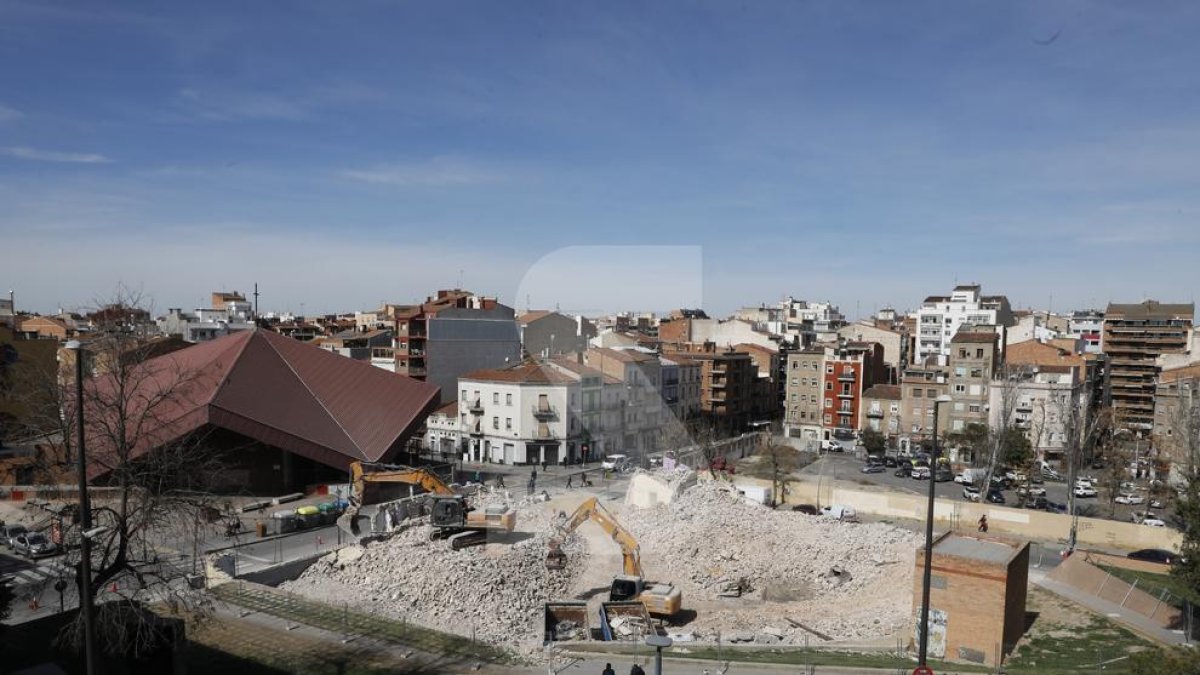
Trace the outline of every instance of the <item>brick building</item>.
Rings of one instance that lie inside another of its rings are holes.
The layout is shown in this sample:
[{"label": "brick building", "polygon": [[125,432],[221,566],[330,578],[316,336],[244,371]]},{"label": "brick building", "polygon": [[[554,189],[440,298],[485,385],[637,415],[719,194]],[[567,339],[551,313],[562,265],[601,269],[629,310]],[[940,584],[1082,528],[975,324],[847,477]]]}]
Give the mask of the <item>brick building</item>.
[{"label": "brick building", "polygon": [[731,348],[719,349],[712,343],[694,344],[684,344],[682,350],[663,353],[670,359],[674,359],[676,353],[700,365],[700,404],[701,418],[722,435],[739,433],[747,429],[751,420],[755,387],[758,377],[758,370],[748,353]]},{"label": "brick building", "polygon": [[1104,315],[1102,348],[1109,361],[1107,371],[1109,395],[1118,423],[1124,427],[1141,431],[1150,431],[1153,427],[1154,417],[1155,385],[1160,371],[1156,360],[1159,355],[1186,351],[1190,342],[1195,304],[1164,304],[1151,300],[1137,304],[1109,304]]},{"label": "brick building", "polygon": [[[944,532],[934,543],[931,582],[929,655],[934,658],[994,665],[1001,661],[1013,648],[1024,631],[1028,578],[1029,544],[982,538],[959,536]],[[918,628],[923,588],[924,547],[917,549],[914,579],[914,615]]]},{"label": "brick building", "polygon": [[824,362],[824,370],[822,426],[827,430],[832,430],[834,436],[844,438],[853,437],[862,424],[862,393],[875,384],[887,382],[887,369],[883,359],[883,347],[877,343],[848,342],[835,347],[828,348]]}]

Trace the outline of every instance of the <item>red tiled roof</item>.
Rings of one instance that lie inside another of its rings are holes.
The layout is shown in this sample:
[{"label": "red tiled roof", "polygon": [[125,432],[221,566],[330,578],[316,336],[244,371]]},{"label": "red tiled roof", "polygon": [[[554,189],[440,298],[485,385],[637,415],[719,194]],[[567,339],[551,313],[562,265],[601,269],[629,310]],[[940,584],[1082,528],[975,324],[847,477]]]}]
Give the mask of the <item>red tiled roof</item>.
[{"label": "red tiled roof", "polygon": [[515,366],[499,369],[484,369],[471,372],[461,376],[460,379],[493,382],[502,382],[522,384],[567,384],[573,382],[573,379],[549,366],[545,366],[535,362],[525,362]]},{"label": "red tiled roof", "polygon": [[877,384],[868,389],[862,394],[863,398],[885,399],[892,400],[900,400],[902,396],[901,393],[901,387],[897,385]]},{"label": "red tiled roof", "polygon": [[517,317],[517,321],[523,325],[527,325],[539,319],[555,313],[553,310],[531,310],[522,314]]},{"label": "red tiled roof", "polygon": [[954,335],[951,341],[953,343],[995,343],[998,338],[998,333],[982,332],[966,332],[960,331]]},{"label": "red tiled roof", "polygon": [[[146,361],[136,366],[129,380],[137,387],[130,401],[158,395],[162,400],[150,410],[133,410],[127,415],[149,426],[131,452],[137,457],[210,424],[334,467],[347,468],[353,460],[378,461],[403,445],[438,401],[438,387],[346,358],[263,329],[236,333]],[[102,410],[89,412],[92,455],[96,460],[88,473],[94,477],[106,473]],[[114,382],[102,376],[93,381],[101,401],[112,391]]]}]

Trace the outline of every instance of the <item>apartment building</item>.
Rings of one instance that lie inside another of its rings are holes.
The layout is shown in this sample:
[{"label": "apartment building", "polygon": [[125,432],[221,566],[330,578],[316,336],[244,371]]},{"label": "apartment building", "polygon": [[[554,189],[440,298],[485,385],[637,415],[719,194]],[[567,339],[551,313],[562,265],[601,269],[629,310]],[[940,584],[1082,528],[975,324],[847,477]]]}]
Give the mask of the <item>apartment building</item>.
[{"label": "apartment building", "polygon": [[1068,334],[1069,322],[1067,318],[1045,312],[1036,312],[1023,310],[1014,312],[1015,323],[1006,330],[1006,344],[1012,344],[1032,340],[1042,342],[1050,341]]},{"label": "apartment building", "polygon": [[[460,289],[441,290],[421,304],[396,307],[394,314],[395,327],[392,350],[395,372],[435,384],[443,391],[443,399],[452,398],[457,380],[463,374],[481,369],[500,368],[521,363],[521,347],[520,334],[513,309],[497,302],[495,298],[485,297]],[[374,348],[372,362],[386,361],[387,355],[385,348]]]},{"label": "apartment building", "polygon": [[862,393],[876,384],[886,384],[887,371],[883,359],[883,347],[877,343],[845,342],[836,346],[826,347],[824,361],[822,415],[822,425],[827,437],[844,438],[853,438],[863,424]]},{"label": "apartment building", "polygon": [[700,416],[701,409],[702,367],[700,363],[678,353],[674,353],[670,356],[660,356],[661,368],[663,381],[662,396],[666,411],[671,417],[687,427],[693,425]]},{"label": "apartment building", "polygon": [[1118,424],[1127,429],[1148,432],[1153,430],[1155,389],[1160,369],[1155,359],[1164,354],[1179,353],[1187,350],[1193,328],[1194,304],[1163,304],[1151,299],[1138,304],[1109,304],[1105,312],[1103,328],[1103,352],[1108,358],[1108,393]]},{"label": "apartment building", "polygon": [[455,461],[462,458],[465,447],[464,438],[465,427],[460,420],[457,401],[453,401],[435,410],[426,420],[425,447],[433,454],[451,461]]},{"label": "apartment building", "polygon": [[393,342],[392,329],[378,329],[362,332],[353,329],[341,332],[329,337],[319,337],[312,341],[314,345],[345,357],[360,361],[371,361],[376,349],[387,349]]},{"label": "apartment building", "polygon": [[822,411],[825,347],[811,347],[806,349],[788,352],[786,361],[785,404],[783,426],[784,434],[791,438],[799,438],[815,442],[823,437]]},{"label": "apartment building", "polygon": [[[931,364],[922,366],[911,366],[901,374],[901,403],[900,432],[898,442],[899,447],[909,449],[919,446],[932,439],[934,428],[934,412],[936,401],[939,397],[949,394],[950,386],[948,368]],[[943,407],[939,412],[937,433],[943,437],[949,426],[947,411],[943,403]]]},{"label": "apartment building", "polygon": [[198,308],[191,312],[183,312],[181,308],[170,308],[167,315],[157,320],[158,330],[165,335],[175,335],[188,342],[204,342],[232,333],[251,329],[255,327],[252,305],[240,293],[215,292],[211,293],[211,306],[207,308]]},{"label": "apartment building", "polygon": [[1160,454],[1160,460],[1170,464],[1169,478],[1173,484],[1181,484],[1194,472],[1200,469],[1200,363],[1162,370],[1156,384],[1154,424],[1152,439],[1154,447]]},{"label": "apartment building", "polygon": [[846,324],[846,319],[837,306],[829,302],[812,302],[789,297],[780,302],[779,306],[783,311],[783,318],[786,334],[798,337],[801,346],[808,346],[818,343],[835,343],[839,340],[838,330]]},{"label": "apartment building", "polygon": [[626,391],[621,381],[583,363],[582,353],[552,358],[544,363],[556,369],[578,383],[580,395],[579,413],[580,423],[580,440],[578,457],[573,459],[588,461],[606,454],[620,452],[623,445],[623,418]]},{"label": "apartment building", "polygon": [[934,355],[948,358],[951,354],[953,337],[962,329],[984,326],[994,326],[1001,335],[1000,345],[1004,344],[1003,334],[1006,328],[1014,324],[1014,317],[1008,298],[1002,295],[992,296],[983,296],[979,285],[960,285],[948,296],[931,296],[926,298],[917,313],[916,352],[914,362],[921,363],[929,356]]},{"label": "apartment building", "polygon": [[901,424],[902,418],[901,412],[902,396],[901,386],[890,384],[877,384],[863,392],[863,414],[865,421],[862,428],[869,429],[882,434],[886,437],[889,447],[897,447],[897,442],[902,428]]},{"label": "apartment building", "polygon": [[1104,311],[1093,309],[1072,311],[1068,318],[1068,335],[1077,339],[1084,341],[1086,353],[1101,353],[1104,317]]},{"label": "apartment building", "polygon": [[888,370],[887,383],[895,383],[899,381],[899,374],[908,366],[910,338],[906,333],[889,328],[883,328],[873,321],[868,322],[864,321],[850,324],[838,329],[838,334],[843,340],[858,342],[872,342],[882,345],[884,361]]},{"label": "apartment building", "polygon": [[468,440],[464,460],[510,464],[569,463],[579,459],[581,438],[579,381],[550,366],[534,362],[524,362],[507,368],[478,370],[463,375],[457,382],[459,420]]},{"label": "apartment building", "polygon": [[547,358],[585,350],[589,340],[597,335],[596,326],[582,316],[568,316],[552,310],[532,310],[517,316],[521,342],[526,356],[534,358]]},{"label": "apartment building", "polygon": [[972,332],[960,331],[951,338],[949,361],[949,394],[953,400],[939,414],[948,413],[950,433],[963,431],[969,424],[989,424],[990,386],[1000,362],[1000,335],[990,332]]},{"label": "apartment building", "polygon": [[753,365],[757,371],[757,377],[754,381],[750,414],[754,422],[774,421],[782,415],[781,400],[781,357],[778,349],[747,343],[734,345],[735,350],[749,353]]},{"label": "apartment building", "polygon": [[591,348],[582,354],[585,364],[617,380],[625,391],[618,395],[620,430],[619,450],[613,449],[610,442],[610,452],[622,452],[636,458],[657,448],[661,436],[660,427],[664,413],[664,406],[661,392],[662,364],[657,354],[635,348],[625,349]]},{"label": "apartment building", "polygon": [[755,387],[758,377],[758,369],[747,352],[735,350],[731,347],[720,348],[712,343],[695,344],[689,342],[676,351],[665,351],[664,355],[669,359],[686,358],[698,364],[700,368],[700,414],[702,421],[720,435],[730,435],[745,431],[752,420],[753,402]]}]

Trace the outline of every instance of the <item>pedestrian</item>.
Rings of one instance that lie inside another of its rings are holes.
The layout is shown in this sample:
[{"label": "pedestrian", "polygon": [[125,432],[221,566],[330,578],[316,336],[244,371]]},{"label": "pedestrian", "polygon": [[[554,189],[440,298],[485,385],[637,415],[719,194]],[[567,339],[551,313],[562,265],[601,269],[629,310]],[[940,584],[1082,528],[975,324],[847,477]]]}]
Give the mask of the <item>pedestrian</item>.
[{"label": "pedestrian", "polygon": [[982,515],[978,522],[978,531],[982,533],[988,533],[988,523],[986,515]]},{"label": "pedestrian", "polygon": [[479,470],[474,471],[474,482],[478,484],[482,484],[481,478],[481,474]]},{"label": "pedestrian", "polygon": [[535,489],[535,484],[534,480],[531,479],[528,483],[528,495],[532,495]]},{"label": "pedestrian", "polygon": [[607,663],[603,671],[602,670],[602,675],[615,675],[615,671],[612,668],[611,663]]},{"label": "pedestrian", "polygon": [[547,465],[547,461],[544,459],[542,459],[541,464],[543,475],[546,471]]},{"label": "pedestrian", "polygon": [[496,488],[506,488],[504,481],[503,474],[497,475],[496,484]]},{"label": "pedestrian", "polygon": [[568,479],[566,485],[567,488],[572,488],[573,486],[573,476],[569,474]]},{"label": "pedestrian", "polygon": [[646,675],[644,670],[638,663],[634,663],[630,670],[630,675]]},{"label": "pedestrian", "polygon": [[531,469],[530,480],[531,482],[536,481],[537,475],[537,471],[535,467],[532,471]]}]

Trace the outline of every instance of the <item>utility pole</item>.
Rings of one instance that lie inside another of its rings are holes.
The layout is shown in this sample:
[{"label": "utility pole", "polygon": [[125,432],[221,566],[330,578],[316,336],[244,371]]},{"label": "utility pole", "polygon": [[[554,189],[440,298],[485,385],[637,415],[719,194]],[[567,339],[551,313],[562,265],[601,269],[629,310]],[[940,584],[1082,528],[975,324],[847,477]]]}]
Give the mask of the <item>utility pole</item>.
[{"label": "utility pole", "polygon": [[258,284],[259,283],[255,282],[254,287],[254,320],[257,321],[259,317],[259,295]]},{"label": "utility pole", "polygon": [[83,386],[85,350],[79,340],[71,340],[64,347],[74,352],[76,361],[76,395],[77,461],[79,504],[81,519],[80,537],[81,553],[79,569],[79,584],[80,606],[84,622],[84,641],[86,674],[92,675],[96,672],[94,646],[95,635],[93,599],[91,585],[91,543],[90,539],[92,527],[85,452],[84,407]]}]

